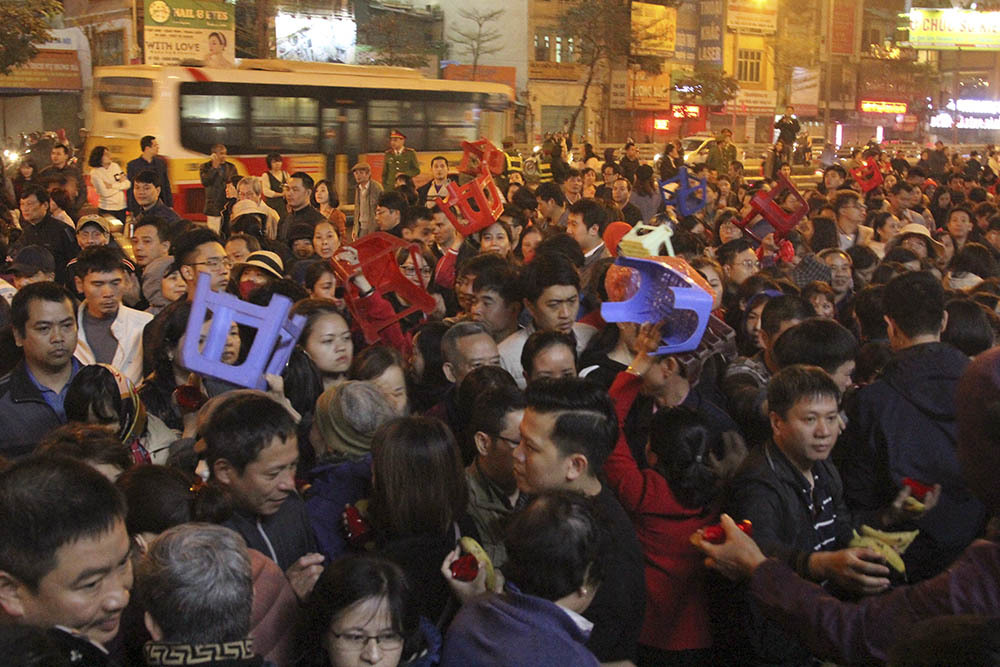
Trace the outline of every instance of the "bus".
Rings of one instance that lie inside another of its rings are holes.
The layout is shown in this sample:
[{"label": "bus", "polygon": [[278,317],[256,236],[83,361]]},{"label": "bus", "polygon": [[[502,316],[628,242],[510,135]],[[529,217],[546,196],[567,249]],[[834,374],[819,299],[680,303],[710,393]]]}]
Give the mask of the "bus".
[{"label": "bus", "polygon": [[122,167],[140,154],[140,137],[153,134],[160,144],[160,155],[167,160],[175,210],[184,218],[203,221],[204,192],[199,179],[199,166],[209,158],[213,144],[222,143],[240,174],[258,176],[266,171],[265,156],[272,151],[283,155],[285,172],[304,171],[316,179],[329,178],[343,204],[350,204],[354,189],[349,169],[359,161],[370,163],[373,177],[378,182],[391,128],[397,128],[407,136],[406,146],[417,150],[421,168],[417,186],[429,179],[430,158],[442,153],[453,166],[461,156],[461,142],[487,137],[498,146],[513,126],[514,94],[508,86],[492,83],[431,79],[409,68],[245,59],[236,68],[226,69],[185,66],[116,66],[95,68],[93,116],[85,155],[96,145],[106,145]]}]

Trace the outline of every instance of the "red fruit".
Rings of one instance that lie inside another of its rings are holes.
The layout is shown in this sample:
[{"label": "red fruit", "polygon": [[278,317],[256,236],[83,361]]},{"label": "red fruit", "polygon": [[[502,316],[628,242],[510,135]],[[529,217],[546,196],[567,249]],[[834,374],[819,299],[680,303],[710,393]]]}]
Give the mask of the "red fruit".
[{"label": "red fruit", "polygon": [[[715,544],[721,544],[725,542],[725,533],[723,527],[719,524],[715,524],[704,528],[702,537],[706,541]],[[739,529],[749,536],[752,536],[753,531],[751,521],[744,520],[736,525]]]},{"label": "red fruit", "polygon": [[453,561],[449,566],[453,577],[460,581],[472,581],[477,577],[479,569],[478,561],[474,555],[470,554],[466,554]]},{"label": "red fruit", "polygon": [[199,387],[185,384],[177,386],[173,393],[175,399],[179,407],[185,411],[198,411],[207,400],[207,398],[201,391]]},{"label": "red fruit", "polygon": [[350,544],[355,547],[362,547],[369,539],[372,529],[370,524],[355,506],[350,505],[345,508],[343,515],[344,525],[347,539]]},{"label": "red fruit", "polygon": [[917,480],[907,477],[902,480],[902,483],[911,489],[911,496],[921,502],[929,492],[933,490],[933,486],[925,484]]}]

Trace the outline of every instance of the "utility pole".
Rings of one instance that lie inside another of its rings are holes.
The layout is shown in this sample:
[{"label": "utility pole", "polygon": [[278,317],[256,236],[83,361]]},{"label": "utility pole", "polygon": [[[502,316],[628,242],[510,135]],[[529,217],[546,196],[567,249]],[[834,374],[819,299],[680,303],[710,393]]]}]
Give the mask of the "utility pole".
[{"label": "utility pole", "polygon": [[832,6],[833,0],[822,0],[822,8],[821,13],[824,72],[823,76],[824,82],[824,113],[823,117],[824,129],[824,136],[826,141],[830,141],[830,104],[832,69],[832,47],[830,38],[832,22]]}]

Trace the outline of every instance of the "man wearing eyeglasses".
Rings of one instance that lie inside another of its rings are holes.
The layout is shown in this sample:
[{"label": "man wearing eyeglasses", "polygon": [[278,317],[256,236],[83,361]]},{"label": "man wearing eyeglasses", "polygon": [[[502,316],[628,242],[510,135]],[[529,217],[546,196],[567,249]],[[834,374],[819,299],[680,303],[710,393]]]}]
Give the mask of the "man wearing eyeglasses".
[{"label": "man wearing eyeglasses", "polygon": [[231,269],[233,265],[216,233],[206,228],[197,228],[180,235],[172,244],[171,249],[174,255],[174,267],[178,269],[187,287],[187,300],[193,300],[200,272],[211,275],[211,290],[218,292],[226,291]]},{"label": "man wearing eyeglasses", "polygon": [[755,251],[750,242],[744,238],[738,238],[723,244],[718,248],[716,256],[723,269],[728,282],[731,286],[736,287],[743,284],[747,279],[759,272],[760,264]]},{"label": "man wearing eyeglasses", "polygon": [[873,238],[874,232],[871,227],[863,225],[867,213],[867,209],[859,194],[852,191],[841,191],[835,195],[832,205],[837,216],[836,225],[838,232],[838,241],[840,250],[846,250],[854,245],[867,246]]},{"label": "man wearing eyeglasses", "polygon": [[520,426],[526,404],[522,392],[514,387],[500,386],[486,390],[476,398],[471,413],[468,431],[476,457],[466,469],[469,491],[468,514],[474,522],[480,537],[480,542],[496,567],[502,566],[508,556],[503,541],[506,518],[527,504],[526,496],[520,494],[513,470],[513,452],[520,442]]}]

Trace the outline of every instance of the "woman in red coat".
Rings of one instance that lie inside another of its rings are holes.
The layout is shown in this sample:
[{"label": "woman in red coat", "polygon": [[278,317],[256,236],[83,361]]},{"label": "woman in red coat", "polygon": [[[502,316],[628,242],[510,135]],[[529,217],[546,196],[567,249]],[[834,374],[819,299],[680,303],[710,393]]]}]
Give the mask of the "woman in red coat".
[{"label": "woman in red coat", "polygon": [[[657,398],[661,408],[653,417],[646,453],[650,468],[639,469],[622,429],[615,449],[603,467],[608,481],[632,519],[644,553],[647,597],[645,617],[640,639],[640,664],[671,664],[674,658],[684,659],[684,664],[710,664],[711,639],[703,557],[691,544],[688,538],[692,532],[718,521],[718,509],[714,501],[719,487],[719,479],[713,469],[712,439],[702,419],[688,409],[672,407],[668,397]],[[609,392],[615,403],[621,425],[640,392],[661,394],[667,375],[680,370],[675,359],[647,356],[647,349],[655,349],[655,344],[641,346],[628,370],[618,374]],[[643,326],[644,335],[651,328]]]}]

